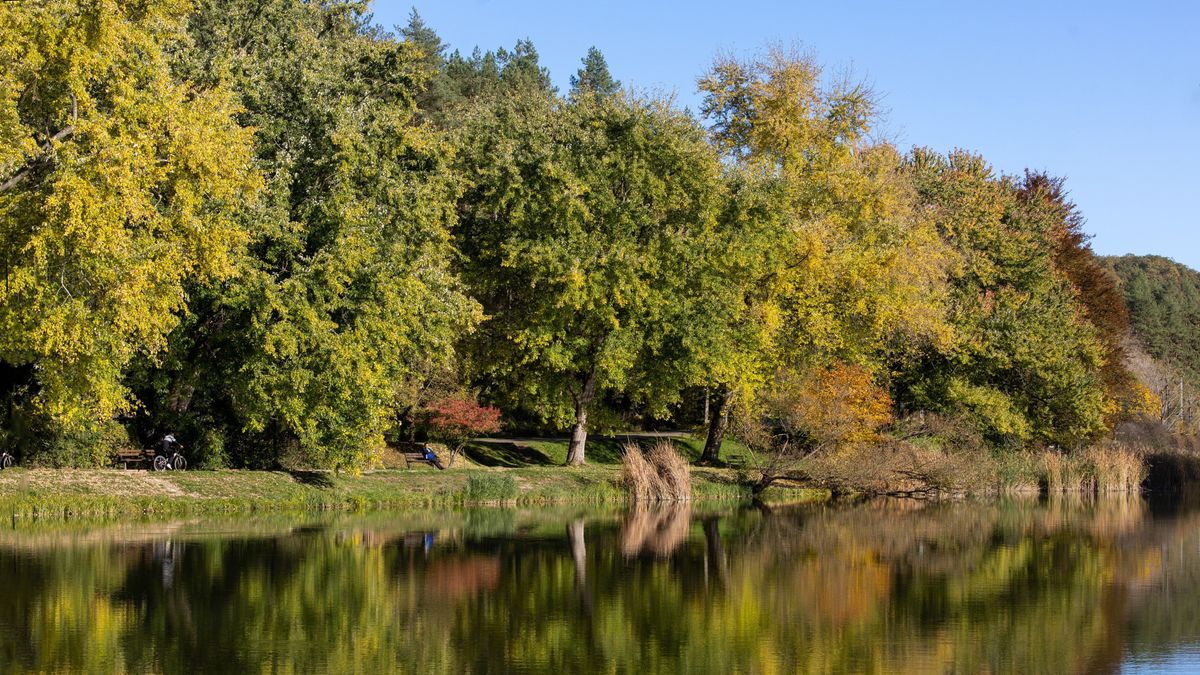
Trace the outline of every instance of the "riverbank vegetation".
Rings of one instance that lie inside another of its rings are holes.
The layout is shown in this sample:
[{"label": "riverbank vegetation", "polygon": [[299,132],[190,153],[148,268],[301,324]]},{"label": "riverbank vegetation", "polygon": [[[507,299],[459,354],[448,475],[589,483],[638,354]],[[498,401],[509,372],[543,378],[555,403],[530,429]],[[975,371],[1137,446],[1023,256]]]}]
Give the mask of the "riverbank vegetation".
[{"label": "riverbank vegetation", "polygon": [[[364,1],[223,0],[83,4],[54,1],[0,5],[0,372],[4,399],[1,444],[29,466],[102,467],[119,446],[144,446],[173,431],[198,467],[363,472],[380,467],[398,442],[438,440],[481,459],[489,450],[466,442],[474,434],[571,435],[561,462],[578,467],[595,459],[589,434],[636,429],[697,429],[707,438],[697,463],[730,466],[739,488],[759,493],[780,482],[804,481],[843,492],[927,492],[1042,487],[1099,490],[1139,484],[1148,452],[1106,445],[1123,426],[1161,423],[1164,396],[1133,366],[1127,298],[1141,298],[1095,256],[1063,180],[1038,172],[1002,176],[976,153],[899,147],[882,140],[877,95],[862,83],[828,77],[814,56],[784,48],[715,60],[696,80],[704,102],[696,115],[665,98],[622,87],[593,48],[566,92],[557,90],[528,40],[495,51],[453,52],[417,14],[394,35],[374,25]],[[521,473],[512,484],[477,478],[470,489],[497,500],[520,499]]]}]

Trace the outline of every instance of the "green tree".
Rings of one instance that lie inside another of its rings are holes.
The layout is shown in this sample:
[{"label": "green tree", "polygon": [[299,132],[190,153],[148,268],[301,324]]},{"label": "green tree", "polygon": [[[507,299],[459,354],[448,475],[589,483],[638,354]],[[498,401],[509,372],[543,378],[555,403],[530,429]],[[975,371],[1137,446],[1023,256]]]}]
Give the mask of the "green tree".
[{"label": "green tree", "polygon": [[590,412],[607,396],[619,396],[657,411],[676,396],[682,384],[675,378],[671,332],[683,327],[670,325],[688,289],[692,264],[713,218],[720,167],[701,130],[690,118],[662,102],[620,97],[583,96],[568,102],[538,88],[521,95],[497,98],[473,110],[460,135],[460,166],[470,185],[461,201],[458,240],[467,260],[466,279],[489,317],[480,330],[473,354],[494,395],[516,409],[531,410],[550,423],[573,427],[568,464],[583,464]]},{"label": "green tree", "polygon": [[[944,340],[944,271],[946,252],[932,224],[915,206],[915,196],[901,157],[892,147],[868,141],[875,114],[872,94],[863,87],[845,83],[823,84],[821,70],[811,58],[775,49],[753,60],[719,59],[699,83],[705,98],[702,112],[710,122],[713,140],[729,161],[751,176],[768,177],[774,184],[770,207],[738,208],[739,190],[731,190],[733,208],[720,222],[728,241],[721,249],[742,260],[720,274],[732,291],[723,307],[713,311],[716,346],[708,350],[711,383],[722,392],[721,414],[714,415],[703,459],[714,461],[727,420],[724,410],[741,389],[744,405],[753,405],[753,392],[782,367],[799,371],[840,360],[882,372],[885,354],[897,344]],[[722,363],[756,365],[727,368]],[[747,332],[761,337],[747,341]]]},{"label": "green tree", "polygon": [[[237,278],[197,301],[197,318],[177,334],[171,369],[149,384],[164,392],[164,405],[179,400],[181,409],[164,413],[191,417],[190,406],[219,417],[220,424],[238,436],[242,462],[275,462],[281,449],[296,447],[308,463],[336,469],[367,466],[394,417],[396,382],[412,376],[418,364],[450,358],[455,340],[477,320],[477,306],[468,299],[449,267],[453,251],[449,232],[456,189],[447,160],[449,147],[437,133],[414,121],[416,94],[428,73],[421,50],[372,26],[365,2],[319,3],[284,0],[231,2],[201,2],[189,25],[195,48],[180,55],[178,69],[195,81],[228,81],[246,107],[240,121],[255,132],[258,165],[269,180],[249,219],[252,237]],[[265,458],[252,455],[262,447],[273,449]]]},{"label": "green tree", "polygon": [[1200,324],[1200,272],[1165,257],[1127,255],[1105,259],[1105,265],[1120,278],[1120,290],[1126,300],[1134,333],[1154,358],[1177,367],[1192,381],[1200,381],[1200,334],[1194,327]]},{"label": "green tree", "polygon": [[136,405],[122,379],[125,366],[138,355],[156,358],[185,309],[185,282],[203,283],[235,273],[234,255],[247,237],[235,215],[259,183],[250,168],[250,132],[235,124],[236,101],[223,86],[196,86],[172,75],[167,56],[183,45],[182,23],[189,3],[175,1],[82,3],[57,1],[0,3],[0,237],[0,360],[12,366],[31,366],[26,398],[33,411],[65,434],[102,423]]},{"label": "green tree", "polygon": [[466,113],[464,109],[483,99],[504,95],[515,95],[528,89],[549,93],[555,92],[548,70],[540,65],[537,51],[529,40],[520,40],[511,51],[505,48],[483,52],[477,46],[469,57],[464,57],[457,49],[446,58],[443,67],[429,86],[439,92],[435,100],[430,102],[429,116],[443,127],[452,128],[458,125]]},{"label": "green tree", "polygon": [[[1119,278],[1119,290],[1127,303],[1134,344],[1128,355],[1128,362],[1143,385],[1155,394],[1160,403],[1155,417],[1179,431],[1194,429],[1200,404],[1196,393],[1200,387],[1200,334],[1194,328],[1200,320],[1200,272],[1164,257],[1128,255],[1104,259],[1105,267]],[[1136,411],[1139,405],[1124,406]]]},{"label": "green tree", "polygon": [[406,42],[416,47],[421,53],[425,71],[424,75],[425,81],[416,95],[416,103],[419,110],[425,113],[442,110],[446,107],[446,102],[452,95],[446,75],[447,48],[435,31],[425,23],[415,8],[410,11],[408,24],[399,30],[399,35]]},{"label": "green tree", "polygon": [[1101,433],[1111,403],[1106,400],[1099,372],[1105,356],[1094,325],[1089,322],[1068,276],[1054,265],[1061,219],[1020,197],[1016,183],[1008,177],[996,177],[982,157],[959,151],[944,157],[917,148],[909,159],[921,198],[956,255],[951,275],[950,320],[955,329],[955,339],[947,345],[926,351],[898,368],[898,395],[909,407],[970,415],[993,440],[1036,441],[1071,448]]},{"label": "green tree", "polygon": [[597,95],[606,96],[612,95],[620,91],[621,83],[613,78],[608,68],[607,61],[599,49],[594,46],[589,48],[587,54],[582,60],[582,67],[570,78],[571,89],[570,96],[575,97],[585,92],[590,92]]},{"label": "green tree", "polygon": [[1106,267],[1090,247],[1090,236],[1084,232],[1085,219],[1075,204],[1069,199],[1064,180],[1044,173],[1027,170],[1017,185],[1017,198],[1026,210],[1046,220],[1048,230],[1055,244],[1053,263],[1056,269],[1066,275],[1074,289],[1076,301],[1082,308],[1084,317],[1095,329],[1102,351],[1103,362],[1100,368],[1100,377],[1111,412],[1106,424],[1111,427],[1118,423],[1123,410],[1137,408],[1136,401],[1141,394],[1134,386],[1136,380],[1126,365],[1127,356],[1125,345],[1130,333],[1129,313],[1119,286],[1119,277]]}]

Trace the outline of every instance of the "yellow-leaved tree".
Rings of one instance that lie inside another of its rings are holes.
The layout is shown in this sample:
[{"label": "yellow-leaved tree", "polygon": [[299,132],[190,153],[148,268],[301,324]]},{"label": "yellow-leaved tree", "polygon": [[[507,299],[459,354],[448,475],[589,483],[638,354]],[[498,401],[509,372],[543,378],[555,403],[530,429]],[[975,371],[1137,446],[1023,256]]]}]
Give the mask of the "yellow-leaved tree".
[{"label": "yellow-leaved tree", "polygon": [[120,376],[135,354],[157,354],[185,307],[184,280],[220,277],[232,272],[231,253],[244,239],[235,214],[258,184],[250,165],[250,134],[232,121],[236,105],[221,87],[199,90],[173,76],[166,55],[180,40],[189,3],[179,0],[148,2],[51,0],[0,4],[0,360],[9,372],[10,394],[27,413],[65,433],[94,428],[135,405]]},{"label": "yellow-leaved tree", "polygon": [[[748,259],[721,271],[727,288],[742,289],[729,294],[715,326],[711,353],[710,384],[724,391],[720,414],[714,416],[703,459],[715,461],[733,399],[741,393],[743,404],[752,407],[755,394],[782,368],[801,371],[839,361],[880,372],[884,353],[900,345],[946,342],[949,332],[945,317],[947,250],[932,222],[919,209],[901,156],[893,147],[869,137],[876,118],[874,98],[867,88],[845,82],[825,83],[821,68],[808,56],[776,48],[753,60],[719,59],[699,84],[705,98],[703,113],[710,122],[713,140],[740,174],[749,177],[771,203],[765,207],[730,209],[722,224],[732,242],[723,247]],[[756,321],[769,335],[746,341],[745,333],[762,336],[764,331],[745,328]],[[752,368],[722,369],[721,363],[754,363]],[[735,204],[744,189],[730,192]]]}]

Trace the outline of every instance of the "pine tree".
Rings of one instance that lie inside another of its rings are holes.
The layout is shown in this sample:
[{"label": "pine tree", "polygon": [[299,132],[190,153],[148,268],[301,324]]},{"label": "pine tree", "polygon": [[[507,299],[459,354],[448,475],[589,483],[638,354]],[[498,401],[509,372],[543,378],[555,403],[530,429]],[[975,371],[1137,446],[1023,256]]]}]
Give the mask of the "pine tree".
[{"label": "pine tree", "polygon": [[445,62],[445,56],[446,47],[435,31],[426,24],[414,7],[410,13],[408,24],[400,30],[400,34],[404,41],[417,46],[421,51],[430,72],[436,72],[442,68]]},{"label": "pine tree", "polygon": [[580,62],[584,65],[570,78],[571,88],[570,95],[574,98],[584,92],[590,92],[603,96],[615,94],[620,90],[621,83],[613,78],[610,72],[605,58],[598,48],[592,46],[585,57]]}]

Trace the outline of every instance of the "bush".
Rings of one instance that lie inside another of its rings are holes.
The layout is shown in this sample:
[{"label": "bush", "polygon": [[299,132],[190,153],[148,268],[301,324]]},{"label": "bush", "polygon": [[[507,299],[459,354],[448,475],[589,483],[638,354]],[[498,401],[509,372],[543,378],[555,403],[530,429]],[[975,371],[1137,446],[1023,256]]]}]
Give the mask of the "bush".
[{"label": "bush", "polygon": [[655,501],[690,501],[691,497],[690,469],[687,462],[669,441],[659,441],[648,452],[644,452],[639,445],[630,443],[625,446],[622,464],[622,481],[628,492],[630,498],[636,502]]},{"label": "bush", "polygon": [[517,486],[514,478],[510,475],[483,474],[469,476],[464,494],[464,500],[470,502],[502,502],[515,500],[517,493]]},{"label": "bush", "polygon": [[420,419],[428,438],[445,444],[452,454],[459,452],[468,441],[477,436],[496,433],[501,430],[501,414],[498,408],[480,405],[473,397],[466,395],[454,395],[434,401],[421,412]]},{"label": "bush", "polygon": [[977,450],[953,451],[923,438],[920,442],[894,441],[857,444],[831,453],[815,456],[805,467],[804,472],[811,480],[837,493],[888,494],[961,492],[988,486],[992,483],[991,465],[987,453]]},{"label": "bush", "polygon": [[125,428],[114,420],[107,420],[79,429],[66,430],[57,427],[53,422],[41,421],[19,450],[25,454],[18,459],[32,466],[45,466],[59,468],[92,468],[112,465],[113,456],[118,449],[127,448],[133,445]]},{"label": "bush", "polygon": [[217,429],[205,429],[198,437],[191,452],[185,447],[182,453],[198,468],[213,470],[229,467],[229,459],[226,449],[224,433]]}]

